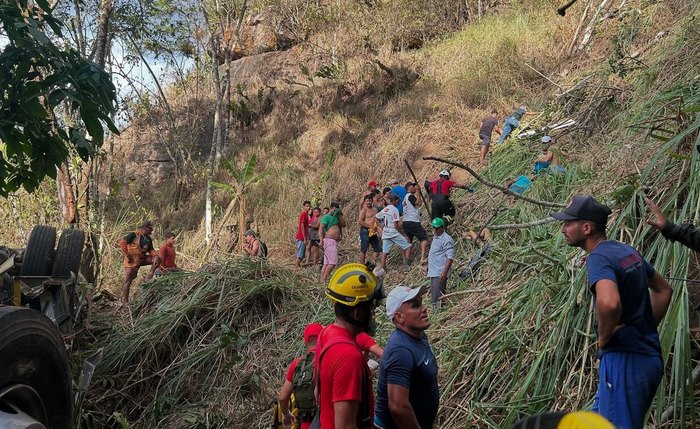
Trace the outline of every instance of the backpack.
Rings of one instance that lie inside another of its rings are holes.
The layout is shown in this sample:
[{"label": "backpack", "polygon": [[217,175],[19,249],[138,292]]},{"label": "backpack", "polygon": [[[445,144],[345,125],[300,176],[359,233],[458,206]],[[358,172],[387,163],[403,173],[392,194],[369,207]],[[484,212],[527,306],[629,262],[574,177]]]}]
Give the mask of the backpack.
[{"label": "backpack", "polygon": [[292,380],[292,386],[296,404],[298,411],[298,417],[300,421],[307,422],[312,421],[316,413],[316,405],[314,391],[314,361],[315,353],[309,350],[303,359],[299,360],[295,369]]}]

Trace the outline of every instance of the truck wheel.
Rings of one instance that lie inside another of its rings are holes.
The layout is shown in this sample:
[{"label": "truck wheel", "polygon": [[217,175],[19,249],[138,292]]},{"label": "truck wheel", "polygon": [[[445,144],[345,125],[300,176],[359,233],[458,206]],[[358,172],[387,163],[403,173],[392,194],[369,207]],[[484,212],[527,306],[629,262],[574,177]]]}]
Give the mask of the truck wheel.
[{"label": "truck wheel", "polygon": [[63,229],[62,233],[58,242],[58,246],[56,250],[52,272],[52,277],[69,277],[72,271],[77,279],[85,240],[85,234],[83,230],[69,229]]},{"label": "truck wheel", "polygon": [[[48,319],[37,311],[25,308],[0,306],[0,369],[0,405],[11,404],[11,408],[17,408],[23,413],[40,422],[50,429],[68,429],[72,427],[72,403],[71,380],[66,349],[61,337],[55,325]],[[0,407],[0,426],[3,426],[3,407]]]},{"label": "truck wheel", "polygon": [[20,276],[49,276],[51,272],[51,267],[56,239],[56,228],[48,226],[35,226],[31,231],[22,261],[22,266],[20,272]]}]

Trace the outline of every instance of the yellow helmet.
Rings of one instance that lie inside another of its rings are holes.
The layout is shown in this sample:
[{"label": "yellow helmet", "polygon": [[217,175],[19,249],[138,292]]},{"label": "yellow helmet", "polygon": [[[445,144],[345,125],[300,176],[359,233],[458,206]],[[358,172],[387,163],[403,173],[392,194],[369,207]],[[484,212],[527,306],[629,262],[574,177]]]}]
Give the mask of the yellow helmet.
[{"label": "yellow helmet", "polygon": [[614,426],[606,419],[600,415],[592,412],[582,411],[570,413],[564,416],[557,427],[557,429],[614,429]]},{"label": "yellow helmet", "polygon": [[336,302],[349,306],[355,306],[361,302],[375,299],[375,289],[377,285],[377,278],[365,265],[357,263],[348,263],[338,268],[332,276],[326,289],[326,296]]}]

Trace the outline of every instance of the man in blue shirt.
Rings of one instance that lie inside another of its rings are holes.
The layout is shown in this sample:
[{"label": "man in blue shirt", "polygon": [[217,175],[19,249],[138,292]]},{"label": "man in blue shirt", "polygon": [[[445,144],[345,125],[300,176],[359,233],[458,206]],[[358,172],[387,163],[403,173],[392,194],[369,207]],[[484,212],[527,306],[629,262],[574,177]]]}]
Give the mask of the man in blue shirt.
[{"label": "man in blue shirt", "polygon": [[592,293],[597,322],[599,369],[599,383],[592,410],[604,416],[619,429],[642,429],[646,412],[650,406],[663,374],[663,364],[657,327],[667,311],[672,293],[669,283],[631,246],[612,240],[607,240],[605,230],[610,209],[589,196],[575,196],[563,211],[550,214],[556,219],[564,221],[561,230],[569,246],[580,247],[587,252],[586,266],[588,277],[588,286]]},{"label": "man in blue shirt", "polygon": [[424,332],[430,325],[426,309],[422,302],[422,288],[418,287],[396,286],[387,297],[386,306],[387,314],[394,324],[396,329],[389,337],[381,361],[375,408],[375,427],[381,429],[432,429],[439,406],[439,390],[437,380],[438,366],[427,338]]},{"label": "man in blue shirt", "polygon": [[[404,199],[408,192],[408,191],[404,186],[400,185],[398,180],[392,179],[388,182],[391,187],[391,194],[396,195],[401,203]],[[399,204],[397,207],[401,216],[403,215],[403,205]]]}]

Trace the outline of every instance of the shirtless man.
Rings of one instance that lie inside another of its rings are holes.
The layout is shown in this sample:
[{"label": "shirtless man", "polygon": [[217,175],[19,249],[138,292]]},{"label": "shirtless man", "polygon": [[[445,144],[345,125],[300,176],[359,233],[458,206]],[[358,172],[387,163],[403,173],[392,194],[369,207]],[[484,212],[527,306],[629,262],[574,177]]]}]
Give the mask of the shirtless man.
[{"label": "shirtless man", "polygon": [[[366,257],[366,253],[370,245],[375,253],[381,254],[382,250],[382,244],[379,238],[382,232],[376,218],[377,210],[373,207],[372,200],[373,202],[372,194],[367,194],[360,209],[358,220],[360,227],[360,254],[359,263],[364,265]],[[370,259],[376,259],[376,254],[375,257]]]},{"label": "shirtless man", "polygon": [[546,152],[538,157],[535,162],[534,169],[535,174],[538,174],[542,171],[549,169],[556,172],[562,173],[566,171],[564,167],[560,163],[557,154],[560,154],[560,150],[555,144],[550,136],[546,135],[540,140],[547,148]]},{"label": "shirtless man", "polygon": [[338,262],[338,250],[337,243],[342,237],[342,228],[346,226],[345,222],[338,203],[333,201],[329,209],[329,213],[322,217],[319,229],[319,233],[320,243],[324,251],[324,264],[321,271],[321,282],[324,283],[328,280],[330,274]]}]

